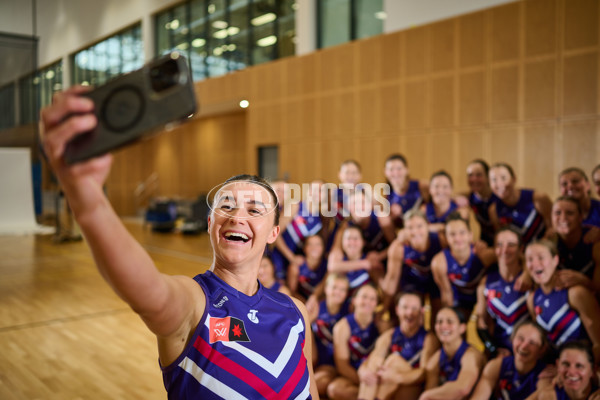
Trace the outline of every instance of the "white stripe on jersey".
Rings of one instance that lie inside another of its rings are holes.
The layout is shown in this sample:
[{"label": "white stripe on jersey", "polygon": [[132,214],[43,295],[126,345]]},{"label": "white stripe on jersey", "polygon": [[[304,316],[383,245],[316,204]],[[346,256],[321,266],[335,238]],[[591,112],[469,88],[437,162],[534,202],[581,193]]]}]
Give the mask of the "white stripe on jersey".
[{"label": "white stripe on jersey", "polygon": [[303,390],[294,400],[305,400],[309,397],[310,393],[310,379],[308,379],[305,387]]},{"label": "white stripe on jersey", "polygon": [[240,400],[246,400],[248,399],[240,394],[240,393],[228,386],[223,382],[215,378],[204,371],[192,360],[186,356],[179,364],[178,366],[183,369],[198,381],[201,385],[217,395],[225,399]]},{"label": "white stripe on jersey", "polygon": [[363,273],[350,282],[349,285],[350,288],[355,288],[359,286],[363,283],[367,281],[369,278],[369,274],[366,272]]},{"label": "white stripe on jersey", "polygon": [[559,346],[564,342],[569,339],[569,337],[576,329],[580,327],[581,323],[580,319],[576,318],[575,320],[567,330],[558,339],[556,344]]},{"label": "white stripe on jersey", "polygon": [[518,300],[507,307],[497,298],[493,298],[490,302],[505,315],[507,315],[507,316],[511,314],[524,303],[526,302],[527,295],[526,297],[525,293],[523,296],[518,299]]},{"label": "white stripe on jersey", "polygon": [[[260,354],[252,350],[245,347],[237,342],[220,342],[225,346],[237,351],[253,362],[257,364],[277,379],[287,364],[298,343],[300,333],[304,331],[304,326],[303,322],[300,318],[298,322],[290,331],[287,340],[275,362],[270,361]],[[210,315],[207,315],[205,326],[209,327]]]},{"label": "white stripe on jersey", "polygon": [[538,315],[536,319],[539,324],[547,331],[552,331],[552,328],[556,322],[560,319],[564,317],[564,316],[568,311],[570,307],[570,305],[568,304],[564,304],[554,315],[548,323],[544,323],[546,322]]}]

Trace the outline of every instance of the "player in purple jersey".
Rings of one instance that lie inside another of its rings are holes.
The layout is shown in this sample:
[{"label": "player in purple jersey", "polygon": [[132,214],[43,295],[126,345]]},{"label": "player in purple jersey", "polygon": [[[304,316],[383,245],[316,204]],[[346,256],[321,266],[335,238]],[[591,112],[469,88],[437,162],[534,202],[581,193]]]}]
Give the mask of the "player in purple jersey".
[{"label": "player in purple jersey", "polygon": [[291,292],[289,288],[276,279],[274,266],[270,258],[265,255],[261,260],[261,261],[258,273],[258,280],[265,288],[283,293],[291,297]]},{"label": "player in purple jersey", "polygon": [[429,232],[427,221],[423,213],[417,210],[413,210],[405,214],[404,231],[403,235],[409,243],[405,243],[399,236],[391,245],[388,252],[387,271],[384,279],[379,282],[385,296],[386,309],[393,306],[391,304],[398,290],[418,293],[424,299],[427,294],[432,310],[430,315],[432,327],[435,320],[435,315],[441,306],[440,293],[431,273],[431,262],[434,256],[446,245],[445,238],[434,232]]},{"label": "player in purple jersey", "polygon": [[295,263],[291,264],[288,273],[288,285],[294,296],[307,302],[309,298],[313,297],[314,307],[317,303],[317,300],[321,295],[323,291],[324,279],[327,273],[327,260],[325,257],[325,248],[323,240],[320,236],[314,235],[306,238],[304,247],[305,259],[304,263],[299,265]]},{"label": "player in purple jersey", "polygon": [[349,226],[342,231],[341,242],[341,250],[334,248],[331,252],[328,259],[328,271],[334,273],[346,273],[350,282],[350,287],[351,291],[362,285],[371,281],[377,282],[384,273],[384,267],[378,255],[374,252],[369,254],[365,254],[364,249],[364,241],[361,230],[357,227],[353,226]]},{"label": "player in purple jersey", "polygon": [[490,204],[489,214],[496,231],[502,226],[512,225],[520,232],[523,241],[526,245],[533,240],[542,238],[551,224],[550,218],[552,203],[548,195],[529,189],[521,189],[516,187],[516,177],[511,166],[505,163],[496,163],[489,170],[490,185],[494,193],[498,198],[497,202]]},{"label": "player in purple jersey", "polygon": [[529,319],[529,315],[526,302],[527,298],[527,291],[521,288],[521,282],[526,276],[527,286],[531,286],[531,279],[527,274],[523,274],[524,268],[522,261],[522,252],[520,236],[515,230],[509,227],[505,227],[500,229],[496,237],[495,251],[498,262],[498,270],[489,272],[481,281],[477,290],[477,301],[475,312],[477,319],[477,332],[485,347],[488,355],[494,357],[498,351],[502,355],[509,355],[512,348],[510,340],[514,327],[525,320]]},{"label": "player in purple jersey", "polygon": [[[497,197],[493,193],[489,184],[489,166],[483,159],[475,159],[468,164],[466,169],[467,177],[467,181],[470,191],[466,196],[466,199],[480,227],[480,233],[479,238],[485,242],[488,246],[494,246],[494,234],[495,230],[489,216],[489,206],[496,201]],[[460,203],[457,199],[459,205]]]},{"label": "player in purple jersey", "polygon": [[437,341],[432,333],[428,333],[423,326],[423,305],[420,295],[413,293],[404,293],[399,298],[396,308],[396,313],[399,319],[399,325],[382,333],[375,343],[375,347],[367,359],[359,368],[358,372],[360,383],[358,398],[364,400],[398,398],[405,400],[417,399],[421,393],[425,376],[425,366],[429,358],[438,347]]},{"label": "player in purple jersey", "polygon": [[315,339],[315,344],[313,358],[313,363],[315,366],[315,381],[320,395],[326,395],[327,391],[327,387],[337,375],[333,356],[334,352],[333,343],[333,327],[338,321],[349,313],[349,309],[347,300],[348,288],[348,280],[345,274],[329,274],[326,280],[324,289],[325,299],[321,301],[316,309],[309,309],[309,315],[312,322],[312,329]]},{"label": "player in purple jersey", "polygon": [[525,321],[517,326],[511,336],[513,354],[505,357],[496,357],[489,361],[484,368],[480,379],[471,397],[472,400],[485,399],[511,400],[518,399],[526,399],[535,392],[543,390],[551,385],[551,378],[547,376],[543,378],[539,377],[541,373],[548,365],[541,360],[547,346],[546,335],[542,328],[533,321]]},{"label": "player in purple jersey", "polygon": [[591,340],[595,356],[600,354],[600,323],[598,319],[600,312],[600,306],[590,291],[584,287],[579,285],[564,289],[556,289],[557,275],[556,271],[559,260],[556,247],[553,243],[547,240],[539,240],[528,245],[525,253],[527,269],[534,281],[540,287],[534,292],[529,294],[528,301],[528,308],[531,316],[547,331],[549,342],[556,347],[570,340],[575,340],[583,338]]},{"label": "player in purple jersey", "polygon": [[475,251],[472,245],[472,235],[468,222],[457,213],[450,216],[446,224],[445,233],[449,248],[443,250],[434,257],[431,264],[433,276],[441,294],[441,301],[443,306],[455,306],[461,308],[465,315],[470,315],[476,302],[476,292],[477,286],[491,265],[497,260],[493,249],[486,248]]},{"label": "player in purple jersey", "polygon": [[[217,192],[209,219],[209,235],[214,255],[210,271],[196,278],[166,275],[160,272],[149,255],[127,230],[112,207],[103,190],[112,162],[110,153],[72,166],[65,163],[64,156],[66,144],[78,135],[94,129],[98,122],[93,112],[94,103],[81,95],[88,89],[77,87],[55,95],[53,104],[42,110],[40,123],[43,147],[90,248],[99,271],[115,291],[141,318],[157,339],[159,360],[162,366],[169,370],[163,376],[170,398],[233,398],[232,393],[241,393],[244,397],[318,398],[311,365],[306,361],[312,355],[312,340],[306,340],[307,321],[305,305],[284,295],[264,290],[257,280],[258,270],[266,245],[273,242],[279,233],[277,199],[271,187],[259,178],[245,175],[232,178]],[[209,327],[212,322],[224,324],[214,328],[221,334],[210,343],[209,335],[218,333]],[[208,316],[214,309],[221,310],[214,320]],[[240,357],[241,352],[252,353],[261,357]],[[210,354],[207,362],[200,361],[206,353]],[[258,307],[248,309],[250,300]],[[252,370],[251,380],[244,370]],[[238,295],[243,301],[232,301]]]},{"label": "player in purple jersey", "polygon": [[599,198],[600,196],[600,164],[596,166],[595,166],[591,173],[592,180],[594,187],[594,191]]},{"label": "player in purple jersey", "polygon": [[427,363],[425,391],[421,394],[420,400],[456,400],[466,398],[473,390],[485,361],[483,354],[469,344],[462,338],[466,330],[466,318],[460,310],[450,307],[443,307],[436,316],[435,331],[442,347],[434,353]]},{"label": "player in purple jersey", "polygon": [[573,198],[579,202],[583,219],[583,225],[597,228],[589,235],[586,241],[590,242],[598,239],[600,223],[600,201],[596,199],[591,199],[591,185],[585,172],[579,168],[571,167],[562,171],[559,176],[559,186],[561,196],[568,196]]},{"label": "player in purple jersey", "polygon": [[600,392],[594,359],[594,356],[587,345],[581,342],[569,342],[560,347],[559,353],[559,357],[556,362],[558,371],[557,382],[555,385],[544,390],[536,397],[531,400],[596,400],[600,399]]},{"label": "player in purple jersey", "polygon": [[441,170],[431,176],[429,185],[430,201],[426,204],[422,205],[421,209],[425,214],[429,223],[429,227],[430,231],[439,232],[444,230],[446,220],[453,211],[458,211],[463,218],[468,219],[469,212],[467,207],[459,207],[453,198],[453,184],[451,176],[445,171]]},{"label": "player in purple jersey", "polygon": [[552,211],[552,222],[557,241],[557,248],[559,256],[558,275],[557,283],[559,288],[565,288],[577,285],[582,285],[596,293],[600,293],[600,242],[586,243],[585,239],[586,233],[590,228],[582,226],[582,215],[580,211],[580,204],[575,198],[562,196],[555,201]]},{"label": "player in purple jersey", "polygon": [[337,371],[339,375],[329,385],[327,389],[327,395],[329,399],[357,399],[359,380],[357,371],[361,364],[366,359],[373,348],[379,333],[375,318],[375,311],[378,304],[378,295],[377,290],[371,283],[360,287],[352,298],[353,312],[340,320],[334,327],[333,331],[334,339],[334,358]]},{"label": "player in purple jersey", "polygon": [[429,187],[428,183],[410,179],[408,165],[406,158],[400,154],[392,154],[385,161],[384,173],[390,188],[390,193],[387,198],[390,204],[390,212],[394,225],[398,228],[403,228],[403,215],[407,212],[414,209],[418,209],[422,203],[427,201],[429,197]]}]

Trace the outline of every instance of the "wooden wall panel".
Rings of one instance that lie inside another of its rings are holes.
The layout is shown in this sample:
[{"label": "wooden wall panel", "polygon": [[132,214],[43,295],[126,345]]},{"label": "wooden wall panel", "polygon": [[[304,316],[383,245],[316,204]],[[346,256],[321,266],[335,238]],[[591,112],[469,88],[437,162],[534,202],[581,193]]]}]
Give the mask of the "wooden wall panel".
[{"label": "wooden wall panel", "polygon": [[417,28],[409,29],[405,34],[405,40],[404,53],[403,57],[405,61],[406,69],[406,76],[411,77],[423,75],[427,72],[427,54],[428,32],[427,27],[419,27]]},{"label": "wooden wall panel", "polygon": [[404,116],[403,127],[408,129],[419,128],[423,128],[426,126],[427,108],[427,82],[422,80],[423,81],[413,81],[407,82],[404,88],[404,98],[403,102],[404,106]]},{"label": "wooden wall panel", "polygon": [[597,149],[600,144],[600,139],[598,133],[600,128],[597,120],[589,120],[585,121],[581,121],[565,122],[562,127],[563,135],[561,150],[562,162],[558,169],[559,171],[570,166],[576,166],[582,168],[588,175],[591,180],[591,171],[600,161],[593,149]]},{"label": "wooden wall panel", "polygon": [[599,26],[598,11],[599,5],[597,0],[586,0],[564,1],[564,48],[568,50],[591,46],[596,46],[598,43],[598,30]]},{"label": "wooden wall panel", "polygon": [[435,78],[432,80],[431,91],[429,98],[431,102],[431,110],[430,115],[431,127],[450,127],[454,126],[455,102],[455,81],[453,76],[449,76],[445,77]]},{"label": "wooden wall panel", "polygon": [[406,145],[405,150],[400,152],[405,156],[410,166],[411,177],[428,180],[435,167],[431,166],[429,163],[430,158],[429,153],[430,153],[429,138],[424,132],[414,132],[406,136],[405,141]]},{"label": "wooden wall panel", "polygon": [[401,98],[401,88],[399,84],[389,84],[382,87],[379,91],[380,95],[379,104],[376,117],[381,121],[381,128],[384,133],[395,133],[397,134],[400,129],[401,123],[401,111],[402,107]]},{"label": "wooden wall panel", "polygon": [[466,130],[458,133],[457,137],[458,147],[458,152],[457,156],[458,164],[458,169],[457,176],[454,177],[454,185],[456,191],[466,191],[467,189],[465,177],[467,164],[473,160],[479,158],[486,159],[485,152],[484,138],[487,132],[481,128],[476,130]]},{"label": "wooden wall panel", "polygon": [[361,40],[357,43],[358,47],[357,51],[358,57],[358,63],[359,69],[358,73],[359,79],[359,84],[372,84],[381,80],[382,62],[382,41],[376,37]]},{"label": "wooden wall panel", "polygon": [[549,123],[545,124],[524,127],[524,148],[533,150],[525,152],[523,169],[519,171],[518,179],[520,180],[519,186],[524,187],[534,188],[546,193],[553,193],[556,184],[556,180],[555,161],[556,157],[555,146],[555,124]]},{"label": "wooden wall panel", "polygon": [[431,43],[430,48],[431,72],[440,72],[451,71],[455,69],[456,49],[455,41],[456,25],[456,19],[451,19],[434,24],[431,28]]},{"label": "wooden wall panel", "polygon": [[455,161],[456,153],[454,150],[454,136],[452,132],[441,133],[431,134],[429,138],[430,142],[430,156],[431,158],[429,171],[428,175],[441,169],[447,171],[451,176],[455,174],[454,159]]},{"label": "wooden wall panel", "polygon": [[402,42],[403,36],[402,31],[385,35],[381,39],[381,79],[385,81],[390,80],[396,80],[400,78],[404,75],[402,69]]},{"label": "wooden wall panel", "polygon": [[564,116],[593,114],[597,114],[598,96],[598,50],[593,53],[570,56],[564,57],[564,73],[563,78],[564,86],[563,100]]},{"label": "wooden wall panel", "polygon": [[466,68],[483,65],[487,57],[486,36],[486,13],[479,12],[467,15],[458,19],[459,43],[459,68]]},{"label": "wooden wall panel", "polygon": [[490,164],[497,162],[505,162],[511,165],[517,173],[519,166],[519,156],[518,152],[519,144],[519,129],[515,126],[508,126],[506,127],[499,127],[491,129],[491,141]]},{"label": "wooden wall panel", "polygon": [[557,45],[556,16],[557,0],[530,0],[525,2],[525,33],[525,55],[528,57],[555,53]]},{"label": "wooden wall panel", "polygon": [[526,63],[524,73],[524,119],[548,118],[552,118],[556,113],[556,64],[553,58],[551,60]]},{"label": "wooden wall panel", "polygon": [[520,39],[521,30],[520,27],[520,14],[521,2],[516,3],[512,3],[502,7],[498,7],[491,10],[491,35],[490,40],[492,61],[496,62],[501,61],[514,60],[519,57]]},{"label": "wooden wall panel", "polygon": [[373,89],[367,89],[358,91],[357,102],[358,107],[357,109],[361,116],[359,120],[359,134],[362,136],[367,136],[374,135],[381,131],[381,119],[379,113],[379,109],[381,108],[380,101],[380,94],[381,90]]},{"label": "wooden wall panel", "polygon": [[512,121],[517,120],[519,107],[519,67],[515,66],[502,67],[494,68],[491,73],[491,120],[495,122],[504,121]]},{"label": "wooden wall panel", "polygon": [[465,72],[459,76],[459,85],[458,94],[459,124],[465,126],[484,123],[487,119],[487,103],[486,88],[487,84],[485,72],[483,71]]}]

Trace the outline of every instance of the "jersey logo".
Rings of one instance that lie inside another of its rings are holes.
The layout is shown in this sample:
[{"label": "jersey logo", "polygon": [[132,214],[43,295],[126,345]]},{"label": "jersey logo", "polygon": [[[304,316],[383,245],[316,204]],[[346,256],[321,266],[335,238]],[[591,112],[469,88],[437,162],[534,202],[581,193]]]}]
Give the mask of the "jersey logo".
[{"label": "jersey logo", "polygon": [[225,302],[229,300],[227,296],[223,296],[219,302],[212,305],[216,308],[219,308],[223,306]]},{"label": "jersey logo", "polygon": [[250,310],[247,316],[250,321],[256,324],[260,323],[259,322],[259,320],[256,314],[257,314],[258,310]]},{"label": "jersey logo", "polygon": [[243,321],[234,317],[226,317],[222,318],[210,317],[209,325],[210,331],[209,340],[211,344],[219,341],[224,342],[249,342],[251,341],[248,336]]}]

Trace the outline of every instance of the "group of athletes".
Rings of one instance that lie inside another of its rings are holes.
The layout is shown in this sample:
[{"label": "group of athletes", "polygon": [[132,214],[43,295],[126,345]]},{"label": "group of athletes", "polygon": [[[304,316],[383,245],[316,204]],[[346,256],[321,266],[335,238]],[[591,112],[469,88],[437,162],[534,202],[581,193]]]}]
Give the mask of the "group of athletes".
[{"label": "group of athletes", "polygon": [[[267,248],[259,269],[259,280],[266,287],[280,291],[303,301],[307,308],[315,343],[312,360],[319,395],[332,399],[589,399],[600,399],[596,366],[600,361],[600,202],[592,197],[592,187],[600,197],[600,165],[591,172],[592,182],[581,168],[564,169],[558,177],[560,196],[554,201],[536,189],[518,188],[514,171],[507,163],[488,164],[483,160],[474,160],[466,166],[469,193],[454,193],[452,177],[445,171],[434,172],[428,183],[410,178],[406,157],[396,153],[385,160],[384,173],[389,187],[389,213],[358,213],[365,203],[373,205],[377,200],[361,189],[361,167],[354,159],[342,163],[339,172],[340,185],[354,190],[338,192],[339,213],[334,217],[324,217],[319,202],[333,202],[331,194],[314,196],[324,184],[314,180],[306,199],[286,209],[292,212],[281,217],[279,237]],[[286,203],[285,181],[273,182],[282,210]],[[469,319],[474,321],[484,352],[475,347],[474,330],[466,334]],[[476,239],[471,231],[470,222],[476,223]]]}]

